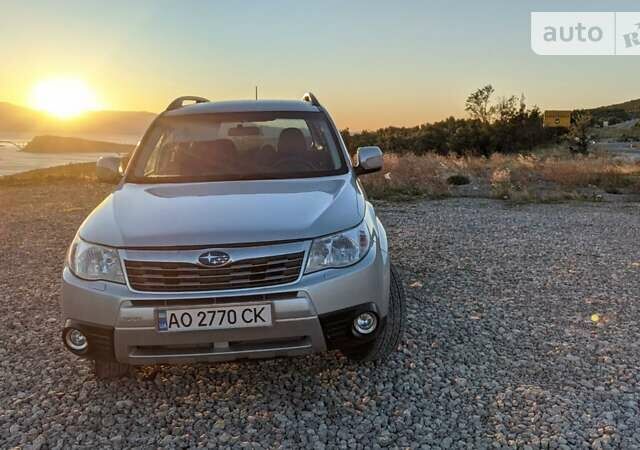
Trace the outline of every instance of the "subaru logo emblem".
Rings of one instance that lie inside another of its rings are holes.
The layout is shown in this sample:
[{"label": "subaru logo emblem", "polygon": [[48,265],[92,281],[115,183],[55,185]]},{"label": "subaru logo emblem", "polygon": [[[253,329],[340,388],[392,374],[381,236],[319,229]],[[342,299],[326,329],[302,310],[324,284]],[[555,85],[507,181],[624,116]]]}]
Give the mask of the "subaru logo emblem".
[{"label": "subaru logo emblem", "polygon": [[216,251],[209,251],[204,253],[199,256],[198,261],[201,265],[208,266],[221,266],[227,264],[230,260],[230,256],[224,252]]}]

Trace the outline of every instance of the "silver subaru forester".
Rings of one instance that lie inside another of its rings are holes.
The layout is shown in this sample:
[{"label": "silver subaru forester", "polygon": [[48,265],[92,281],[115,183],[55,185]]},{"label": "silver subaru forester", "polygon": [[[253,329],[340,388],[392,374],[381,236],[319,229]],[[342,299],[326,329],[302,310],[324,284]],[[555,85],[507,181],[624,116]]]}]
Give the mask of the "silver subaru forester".
[{"label": "silver subaru forester", "polygon": [[212,102],[200,97],[178,97],[152,123],[126,165],[116,157],[102,157],[97,164],[98,178],[118,186],[84,221],[71,244],[63,274],[62,305],[64,324],[62,340],[72,353],[93,360],[97,378],[126,375],[131,365],[182,363],[290,356],[336,349],[357,362],[384,358],[396,349],[402,336],[406,304],[401,282],[390,262],[386,234],[357,177],[381,169],[383,160],[379,147],[360,147],[354,166],[334,122],[312,94],[306,94],[301,101],[250,101]]}]

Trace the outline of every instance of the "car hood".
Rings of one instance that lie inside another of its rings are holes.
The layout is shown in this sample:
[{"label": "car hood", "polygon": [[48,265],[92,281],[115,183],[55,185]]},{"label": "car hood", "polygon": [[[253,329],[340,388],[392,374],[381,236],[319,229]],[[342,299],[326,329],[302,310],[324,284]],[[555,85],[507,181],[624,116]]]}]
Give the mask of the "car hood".
[{"label": "car hood", "polygon": [[329,234],[356,226],[364,217],[365,201],[362,191],[353,177],[348,175],[340,177],[306,179],[169,184],[124,184],[103,201],[87,218],[80,228],[80,237],[94,243],[123,248],[141,247],[201,246],[205,247],[235,244],[269,242],[307,239]]}]

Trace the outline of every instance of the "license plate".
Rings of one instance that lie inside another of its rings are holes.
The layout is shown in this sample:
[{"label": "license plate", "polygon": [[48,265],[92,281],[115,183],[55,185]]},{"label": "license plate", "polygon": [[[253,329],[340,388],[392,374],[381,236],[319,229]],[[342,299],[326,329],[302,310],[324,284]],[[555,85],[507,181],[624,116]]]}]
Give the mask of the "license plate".
[{"label": "license plate", "polygon": [[159,310],[158,315],[158,330],[167,332],[240,328],[271,326],[272,321],[270,304],[259,304],[255,305],[222,307],[199,309],[179,309]]}]

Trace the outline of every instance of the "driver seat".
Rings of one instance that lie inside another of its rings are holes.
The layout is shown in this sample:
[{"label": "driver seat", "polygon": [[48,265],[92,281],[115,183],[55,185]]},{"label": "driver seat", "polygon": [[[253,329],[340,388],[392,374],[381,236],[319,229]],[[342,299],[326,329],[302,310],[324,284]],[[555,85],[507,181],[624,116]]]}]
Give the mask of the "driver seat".
[{"label": "driver seat", "polygon": [[297,128],[284,128],[280,134],[277,147],[277,155],[278,159],[299,155],[307,149],[307,143],[302,131]]},{"label": "driver seat", "polygon": [[202,175],[212,175],[212,172],[221,173],[232,170],[237,161],[237,150],[233,141],[226,139],[216,139],[218,140],[200,141],[193,141],[180,151],[178,161],[180,168],[181,174]]}]

